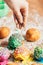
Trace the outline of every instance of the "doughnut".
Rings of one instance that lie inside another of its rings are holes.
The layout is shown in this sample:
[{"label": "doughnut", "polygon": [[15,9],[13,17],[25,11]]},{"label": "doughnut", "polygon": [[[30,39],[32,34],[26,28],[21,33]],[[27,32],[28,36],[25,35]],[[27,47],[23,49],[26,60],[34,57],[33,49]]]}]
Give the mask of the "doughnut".
[{"label": "doughnut", "polygon": [[10,31],[11,30],[7,27],[0,27],[0,39],[4,39],[5,38],[9,35]]},{"label": "doughnut", "polygon": [[8,48],[12,50],[18,48],[16,47],[21,46],[24,39],[23,36],[22,36],[19,34],[12,34],[14,35],[10,36],[8,43]]},{"label": "doughnut", "polygon": [[29,53],[28,49],[23,46],[19,46],[21,47],[16,48],[14,51],[13,55],[15,59],[20,60],[24,60],[28,58],[29,57]]},{"label": "doughnut", "polygon": [[3,60],[5,61],[2,61],[1,60],[0,65],[7,65],[8,61],[9,60]]},{"label": "doughnut", "polygon": [[36,47],[34,50],[34,58],[39,61],[43,60],[43,49],[39,47]]},{"label": "doughnut", "polygon": [[6,48],[0,47],[0,61],[2,61],[7,60],[10,56],[10,51]]},{"label": "doughnut", "polygon": [[38,40],[40,37],[40,32],[37,30],[39,29],[31,28],[27,30],[26,35],[26,40],[29,41],[33,42]]}]

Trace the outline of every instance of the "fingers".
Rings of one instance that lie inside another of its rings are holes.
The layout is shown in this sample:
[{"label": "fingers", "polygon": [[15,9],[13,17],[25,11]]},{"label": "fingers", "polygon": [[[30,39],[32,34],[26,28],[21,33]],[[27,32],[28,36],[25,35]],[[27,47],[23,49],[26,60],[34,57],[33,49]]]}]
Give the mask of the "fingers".
[{"label": "fingers", "polygon": [[25,26],[28,18],[28,3],[26,1],[26,5],[22,7],[21,11],[23,18],[23,26]]},{"label": "fingers", "polygon": [[16,27],[19,28],[19,25],[15,15],[14,16],[14,20],[16,24]]},{"label": "fingers", "polygon": [[22,26],[17,20],[15,15],[14,14],[14,18],[16,25],[16,27],[20,29],[22,28]]},{"label": "fingers", "polygon": [[[18,7],[14,8],[14,13],[16,20],[15,22],[18,28],[21,28],[25,26],[27,21],[28,15],[28,6],[27,2],[24,4],[22,4],[21,8],[16,8]],[[22,10],[22,11],[21,12],[21,10]]]},{"label": "fingers", "polygon": [[23,17],[24,25],[25,27],[28,17],[28,7],[24,9]]},{"label": "fingers", "polygon": [[16,9],[14,12],[15,15],[18,22],[18,23],[22,24],[23,23],[23,19],[20,11],[18,10],[20,9]]}]

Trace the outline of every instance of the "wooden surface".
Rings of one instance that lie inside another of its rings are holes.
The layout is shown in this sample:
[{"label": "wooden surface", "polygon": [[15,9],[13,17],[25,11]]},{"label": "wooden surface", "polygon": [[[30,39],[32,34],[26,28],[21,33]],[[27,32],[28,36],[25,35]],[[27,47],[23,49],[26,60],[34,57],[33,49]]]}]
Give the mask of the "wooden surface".
[{"label": "wooden surface", "polygon": [[38,13],[42,16],[43,16],[43,0],[27,0],[29,4],[29,10],[35,9],[35,11],[36,9]]}]

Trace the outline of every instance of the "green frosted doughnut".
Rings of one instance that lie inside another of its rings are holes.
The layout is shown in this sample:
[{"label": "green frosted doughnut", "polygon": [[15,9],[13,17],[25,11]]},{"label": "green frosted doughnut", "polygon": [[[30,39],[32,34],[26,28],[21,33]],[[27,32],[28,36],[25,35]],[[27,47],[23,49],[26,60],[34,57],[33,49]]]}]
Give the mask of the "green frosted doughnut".
[{"label": "green frosted doughnut", "polygon": [[8,44],[8,48],[12,50],[16,48],[17,48],[17,47],[22,45],[21,41],[23,40],[22,36],[18,34],[16,34],[11,36],[10,36]]},{"label": "green frosted doughnut", "polygon": [[43,51],[40,47],[36,47],[34,51],[34,58],[37,60],[42,60],[43,58]]}]

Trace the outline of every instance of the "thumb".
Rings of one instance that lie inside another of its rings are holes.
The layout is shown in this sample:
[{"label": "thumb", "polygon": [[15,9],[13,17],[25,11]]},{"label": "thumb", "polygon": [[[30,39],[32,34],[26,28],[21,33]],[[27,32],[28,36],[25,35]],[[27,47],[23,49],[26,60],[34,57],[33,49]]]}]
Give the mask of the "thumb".
[{"label": "thumb", "polygon": [[18,23],[22,24],[23,22],[23,18],[21,13],[17,8],[16,11],[14,13],[18,22]]}]

